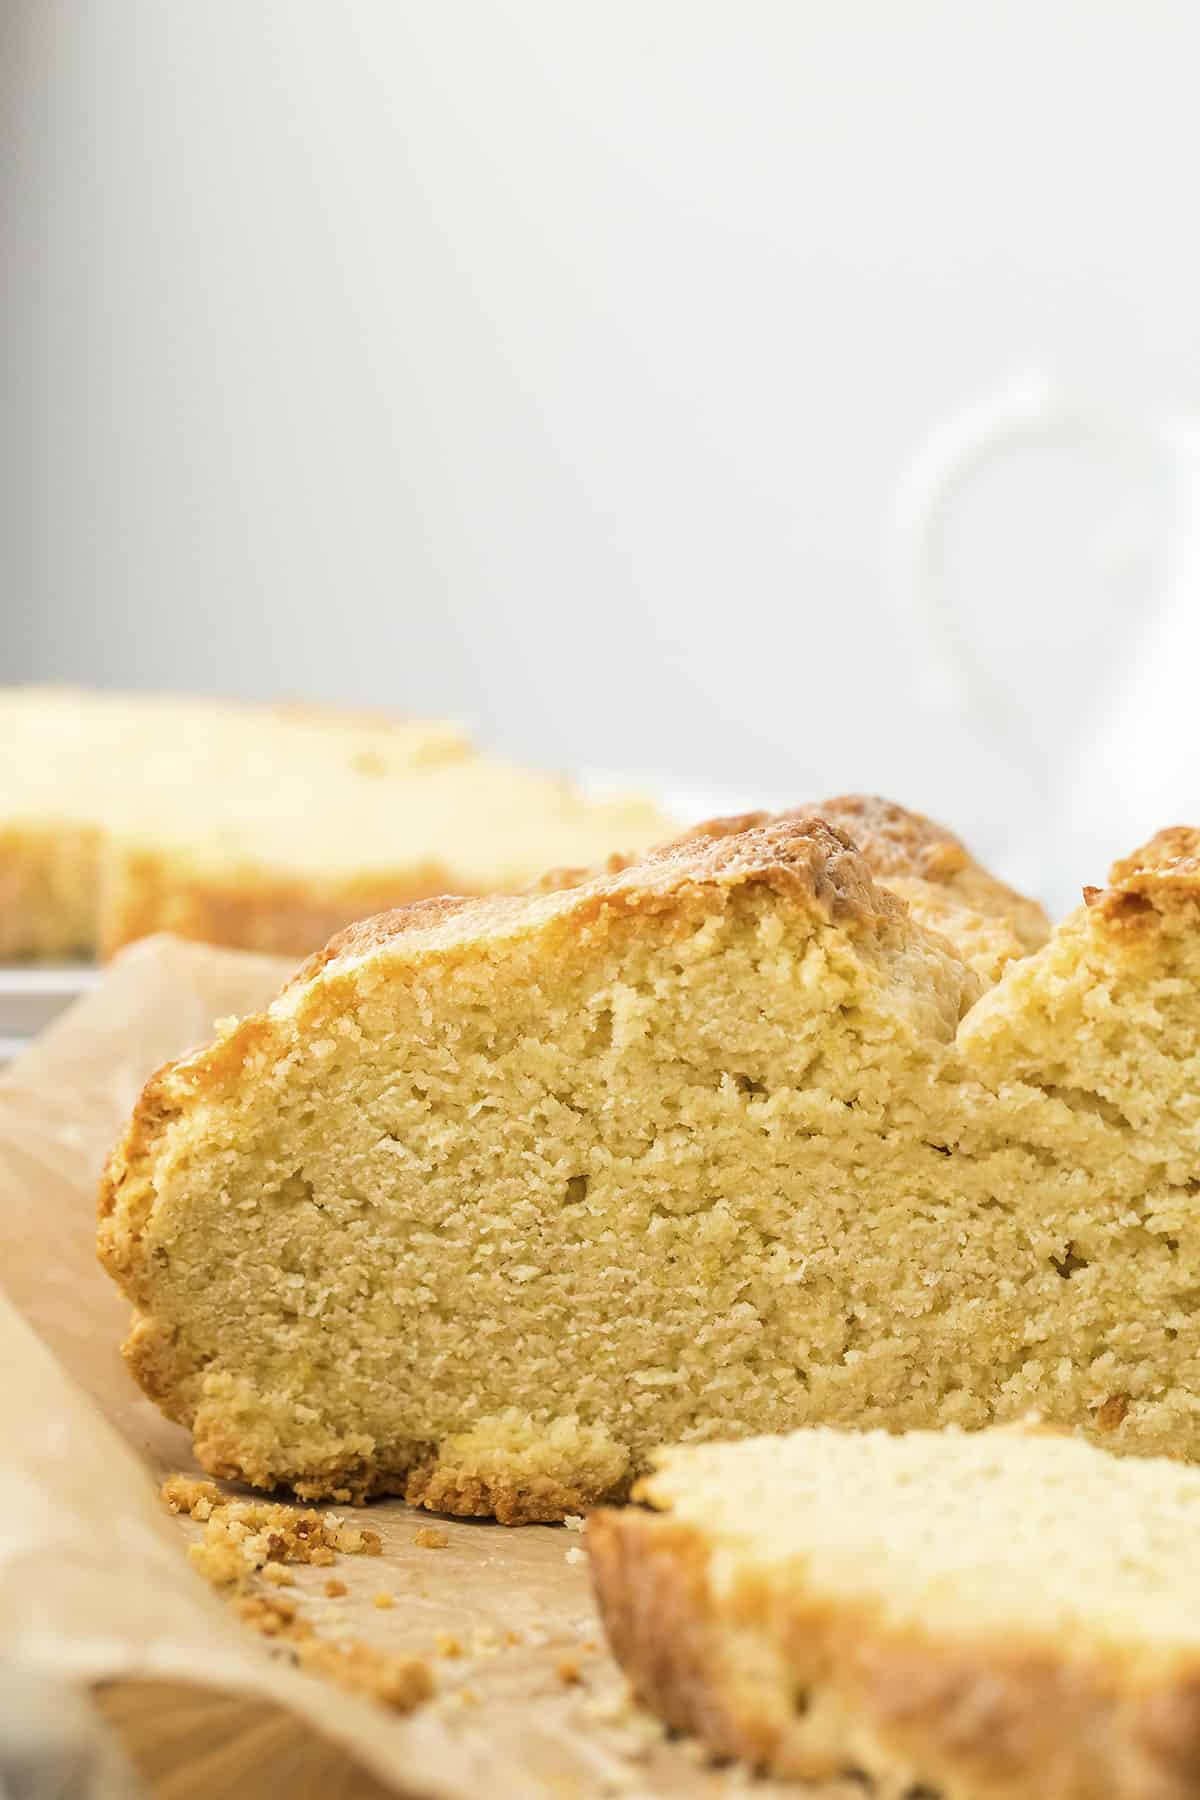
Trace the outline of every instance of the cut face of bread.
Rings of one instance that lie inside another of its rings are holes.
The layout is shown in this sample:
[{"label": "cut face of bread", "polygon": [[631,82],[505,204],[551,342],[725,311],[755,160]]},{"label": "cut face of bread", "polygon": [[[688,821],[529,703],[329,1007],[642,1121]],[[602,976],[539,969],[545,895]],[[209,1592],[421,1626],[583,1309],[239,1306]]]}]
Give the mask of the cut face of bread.
[{"label": "cut face of bread", "polygon": [[0,693],[0,959],[111,953],[153,931],[283,954],[307,955],[355,918],[448,890],[482,893],[526,888],[551,863],[595,861],[612,851],[638,851],[667,834],[671,825],[648,799],[635,795],[596,800],[559,777],[498,764],[480,755],[453,726],[312,708],[242,706],[189,699],[20,688]]},{"label": "cut face of bread", "polygon": [[990,993],[943,933],[926,930],[871,872],[846,835],[817,819],[789,818],[698,839],[578,886],[526,898],[430,902],[352,929],[303,969],[274,1004],[152,1080],[110,1165],[102,1195],[101,1256],[137,1308],[127,1353],[136,1376],[170,1415],[190,1425],[208,1470],[309,1495],[387,1491],[451,1512],[550,1519],[623,1491],[656,1445],[827,1422],[871,1426],[986,1425],[1037,1410],[1120,1448],[1200,1458],[1197,1035],[1200,960],[1196,889],[1162,874],[1082,908],[1040,952],[1011,964]]},{"label": "cut face of bread", "polygon": [[1200,1793],[1200,1629],[1192,1555],[1200,1534],[1200,1473],[1160,1459],[1116,1459],[1073,1438],[1016,1429],[891,1435],[818,1430],[664,1451],[634,1493],[650,1510],[598,1511],[586,1523],[594,1583],[610,1641],[638,1696],[674,1727],[699,1733],[712,1750],[787,1776],[819,1781],[855,1774],[877,1795],[974,1800],[1192,1800]]}]

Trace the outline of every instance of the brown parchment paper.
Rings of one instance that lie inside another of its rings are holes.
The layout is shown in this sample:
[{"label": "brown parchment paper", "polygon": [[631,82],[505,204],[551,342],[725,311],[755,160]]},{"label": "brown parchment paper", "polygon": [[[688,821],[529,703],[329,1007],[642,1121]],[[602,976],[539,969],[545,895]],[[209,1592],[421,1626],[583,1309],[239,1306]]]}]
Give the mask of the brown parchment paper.
[{"label": "brown parchment paper", "polygon": [[[270,959],[156,938],[134,947],[0,1079],[0,1363],[4,1412],[0,1449],[0,1610],[6,1655],[89,1686],[133,1677],[276,1701],[397,1792],[427,1800],[463,1800],[480,1795],[580,1800],[607,1795],[778,1795],[796,1790],[699,1764],[692,1746],[668,1741],[619,1704],[624,1684],[602,1641],[578,1534],[566,1528],[433,1520],[394,1501],[340,1511],[383,1534],[383,1558],[342,1557],[336,1572],[351,1592],[335,1603],[322,1596],[329,1570],[296,1568],[295,1597],[320,1629],[344,1631],[390,1648],[429,1653],[439,1697],[403,1719],[291,1668],[234,1618],[188,1563],[184,1546],[199,1528],[168,1514],[157,1493],[164,1473],[195,1469],[187,1434],[164,1420],[131,1383],[118,1354],[128,1309],[94,1259],[95,1189],[100,1166],[148,1073],[209,1035],[214,1019],[265,1004],[288,970]],[[413,1531],[438,1521],[451,1539],[444,1550],[417,1547]],[[435,1653],[439,1631],[458,1638],[465,1655],[451,1660]],[[268,1759],[254,1792],[275,1792]],[[389,1611],[373,1605],[380,1590],[395,1596]],[[169,1791],[188,1795],[185,1769]]]}]

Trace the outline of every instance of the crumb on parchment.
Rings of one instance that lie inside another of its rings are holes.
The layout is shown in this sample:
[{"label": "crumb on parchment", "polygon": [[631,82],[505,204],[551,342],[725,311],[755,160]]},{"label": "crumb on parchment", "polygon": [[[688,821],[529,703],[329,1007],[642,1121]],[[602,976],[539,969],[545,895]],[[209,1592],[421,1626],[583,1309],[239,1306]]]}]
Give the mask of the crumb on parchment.
[{"label": "crumb on parchment", "polygon": [[[189,1546],[189,1559],[213,1586],[229,1592],[231,1609],[243,1623],[287,1649],[301,1668],[398,1712],[408,1712],[434,1694],[433,1676],[425,1658],[381,1650],[358,1639],[338,1640],[323,1637],[290,1599],[261,1591],[255,1584],[262,1581],[276,1588],[295,1584],[285,1564],[333,1565],[340,1554],[381,1555],[382,1541],[378,1532],[346,1525],[338,1516],[276,1503],[226,1498],[214,1483],[176,1474],[163,1483],[161,1495],[171,1512],[188,1515],[204,1525],[203,1539]],[[325,1594],[333,1598],[349,1592],[345,1583],[332,1577],[324,1583]],[[394,1596],[381,1590],[375,1597],[376,1607],[392,1607]]]}]

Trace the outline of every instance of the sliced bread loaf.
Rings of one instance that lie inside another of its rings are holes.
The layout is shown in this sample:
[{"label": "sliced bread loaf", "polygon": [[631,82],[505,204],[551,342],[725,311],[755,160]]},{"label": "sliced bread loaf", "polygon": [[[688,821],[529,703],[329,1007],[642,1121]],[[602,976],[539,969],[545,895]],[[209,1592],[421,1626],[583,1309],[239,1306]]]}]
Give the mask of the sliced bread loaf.
[{"label": "sliced bread loaf", "polygon": [[265,1487],[284,1481],[306,1495],[387,1491],[448,1511],[550,1519],[623,1491],[657,1443],[837,1421],[863,1426],[984,1425],[1038,1409],[1118,1447],[1200,1458],[1200,1226],[1193,1199],[1200,1176],[1200,943],[1197,891],[1179,854],[1151,875],[1140,864],[987,992],[961,954],[874,878],[847,834],[817,819],[788,817],[732,834],[695,838],[582,885],[525,898],[432,901],[351,929],[304,968],[274,1004],[153,1079],[110,1163],[102,1195],[101,1256],[137,1308],[127,1353],[136,1376],[168,1412],[192,1427],[203,1466]]}]

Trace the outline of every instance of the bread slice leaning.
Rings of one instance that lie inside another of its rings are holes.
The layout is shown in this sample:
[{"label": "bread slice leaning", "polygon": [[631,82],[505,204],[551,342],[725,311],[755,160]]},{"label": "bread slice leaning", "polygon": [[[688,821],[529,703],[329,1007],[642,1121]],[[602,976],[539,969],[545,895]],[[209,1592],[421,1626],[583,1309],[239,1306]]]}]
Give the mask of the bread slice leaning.
[{"label": "bread slice leaning", "polygon": [[712,1751],[781,1775],[819,1781],[854,1775],[885,1800],[1195,1800],[1200,1788],[1200,1472],[1160,1459],[1118,1459],[1070,1437],[1010,1428],[973,1433],[858,1434],[815,1427],[793,1435],[664,1450],[634,1492],[645,1507],[593,1512],[586,1527],[594,1584],[612,1647],[639,1697],[673,1727],[699,1734]]},{"label": "bread slice leaning", "polygon": [[210,1472],[311,1495],[397,1492],[432,1508],[521,1520],[559,1517],[625,1491],[657,1443],[833,1423],[899,1428],[1008,1421],[1033,1408],[1117,1447],[1200,1459],[1200,1341],[1194,1295],[1200,1290],[1200,943],[1197,888],[1180,845],[1156,849],[989,988],[945,931],[926,929],[841,830],[811,815],[694,837],[614,873],[536,896],[430,902],[354,927],[303,968],[273,1005],[152,1079],[108,1168],[101,1201],[100,1255],[136,1307],[125,1354],[147,1392],[193,1431],[197,1455]]}]

